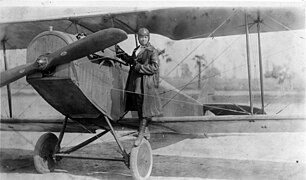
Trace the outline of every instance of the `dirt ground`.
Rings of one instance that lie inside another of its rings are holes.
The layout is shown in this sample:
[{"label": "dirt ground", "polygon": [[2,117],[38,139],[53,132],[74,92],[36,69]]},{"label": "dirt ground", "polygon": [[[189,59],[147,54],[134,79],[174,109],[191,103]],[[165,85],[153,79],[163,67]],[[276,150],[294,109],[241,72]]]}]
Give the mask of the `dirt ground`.
[{"label": "dirt ground", "polygon": [[[306,147],[305,137],[306,133],[268,133],[260,134],[256,134],[211,134],[209,138],[195,139],[186,138],[185,136],[174,136],[170,135],[153,137],[151,141],[154,155],[154,159],[153,170],[150,179],[306,179],[306,155],[304,151]],[[80,179],[84,180],[99,179],[132,179],[128,168],[122,162],[113,162],[86,160],[66,159],[62,159],[56,166],[55,172],[47,174],[38,174],[35,170],[32,156],[35,143],[41,133],[21,132],[1,132],[0,171],[0,179],[43,179],[47,180],[56,179]],[[119,151],[114,141],[112,141],[110,135],[76,152],[81,155],[116,157],[120,157]],[[66,135],[63,144],[66,148],[93,135],[75,134]],[[123,140],[124,145],[129,151],[133,139],[125,138]],[[174,143],[168,147],[164,145]]]}]

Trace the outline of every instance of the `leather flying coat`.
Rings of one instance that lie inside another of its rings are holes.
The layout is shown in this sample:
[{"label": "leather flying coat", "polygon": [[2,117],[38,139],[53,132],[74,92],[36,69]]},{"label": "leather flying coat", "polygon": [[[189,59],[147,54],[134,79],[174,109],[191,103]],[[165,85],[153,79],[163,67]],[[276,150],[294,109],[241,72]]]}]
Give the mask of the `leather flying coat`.
[{"label": "leather flying coat", "polygon": [[[119,56],[123,60],[130,64],[130,69],[126,85],[125,102],[125,111],[137,111],[137,105],[139,105],[139,101],[142,102],[142,117],[149,117],[158,116],[162,114],[161,107],[162,109],[160,98],[157,90],[159,83],[159,62],[158,53],[156,49],[149,43],[145,47],[144,46],[136,56],[136,52],[140,46],[134,49],[132,57],[125,53]],[[137,94],[137,98],[128,98],[134,95]],[[142,97],[144,99],[138,99]]]}]

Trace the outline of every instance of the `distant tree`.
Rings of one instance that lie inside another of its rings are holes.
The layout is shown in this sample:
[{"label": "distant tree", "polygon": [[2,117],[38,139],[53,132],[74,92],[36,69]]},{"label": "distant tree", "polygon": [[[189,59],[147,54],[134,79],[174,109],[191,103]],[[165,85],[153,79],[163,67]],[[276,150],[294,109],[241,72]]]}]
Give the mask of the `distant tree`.
[{"label": "distant tree", "polygon": [[191,78],[192,76],[192,72],[191,72],[187,63],[183,63],[181,66],[181,77],[186,78]]},{"label": "distant tree", "polygon": [[205,67],[207,63],[207,61],[205,55],[204,54],[202,55],[195,55],[192,59],[196,61],[196,65],[198,68]]},{"label": "distant tree", "polygon": [[209,103],[213,102],[215,92],[218,82],[220,82],[220,80],[221,72],[215,67],[210,67],[206,69],[203,76],[202,77],[203,85],[201,88],[199,96],[205,103]]},{"label": "distant tree", "polygon": [[202,88],[201,87],[201,79],[202,67],[205,67],[207,65],[207,61],[204,54],[200,55],[195,55],[192,59],[196,61],[196,65],[198,68],[198,89]]},{"label": "distant tree", "polygon": [[166,41],[165,45],[166,43],[166,46],[172,46],[174,43],[174,41],[168,40],[170,41]]},{"label": "distant tree", "polygon": [[206,69],[205,73],[202,77],[202,79],[205,79],[215,77],[220,77],[221,75],[221,74],[220,70],[215,67],[211,67],[211,68]]},{"label": "distant tree", "polygon": [[[291,71],[290,70],[288,65],[274,65],[273,63],[273,67],[272,71],[268,71],[265,73],[265,77],[268,78],[273,78],[277,80],[277,83],[281,85],[283,90],[284,89],[285,89],[284,85],[288,85],[287,89],[292,89],[292,78],[294,77],[295,73]],[[288,84],[286,83],[287,81],[288,83]]]},{"label": "distant tree", "polygon": [[167,63],[172,62],[172,58],[169,56],[170,55],[166,53],[164,48],[163,50],[157,49],[158,55],[161,56],[162,59],[167,61],[165,62]]},{"label": "distant tree", "polygon": [[157,50],[159,57],[161,55],[163,57],[167,56],[166,52],[165,54],[165,49],[162,50],[158,49]]},{"label": "distant tree", "polygon": [[171,57],[167,57],[166,59],[166,63],[169,63],[173,61]]},{"label": "distant tree", "polygon": [[[178,77],[179,76],[178,73],[178,69],[176,65],[174,69],[166,69],[164,74],[166,75],[164,76],[167,76],[171,74],[175,69],[176,71],[176,75],[174,76]],[[166,54],[165,58],[163,59],[166,59],[166,63],[169,63],[174,62],[179,63],[173,59],[168,55]]]}]

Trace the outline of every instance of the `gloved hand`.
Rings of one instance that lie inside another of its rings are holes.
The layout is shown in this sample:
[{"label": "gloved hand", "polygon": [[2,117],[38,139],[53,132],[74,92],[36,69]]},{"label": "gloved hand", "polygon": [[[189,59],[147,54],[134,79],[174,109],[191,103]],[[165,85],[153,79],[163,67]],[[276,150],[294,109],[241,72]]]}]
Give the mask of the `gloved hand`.
[{"label": "gloved hand", "polygon": [[133,70],[137,72],[139,72],[141,65],[141,64],[136,61],[134,61],[134,63],[132,65]]},{"label": "gloved hand", "polygon": [[137,63],[136,59],[132,58],[131,59],[133,60],[130,60],[130,64],[131,66],[135,66]]},{"label": "gloved hand", "polygon": [[120,48],[120,46],[116,45],[115,44],[115,48],[116,56],[120,58],[121,55],[125,54],[125,51]]}]

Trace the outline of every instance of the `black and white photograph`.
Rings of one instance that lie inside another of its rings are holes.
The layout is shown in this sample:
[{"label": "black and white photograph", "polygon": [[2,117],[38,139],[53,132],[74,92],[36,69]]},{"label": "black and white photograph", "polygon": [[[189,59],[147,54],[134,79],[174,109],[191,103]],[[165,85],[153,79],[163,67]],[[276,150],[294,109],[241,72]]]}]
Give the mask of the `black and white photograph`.
[{"label": "black and white photograph", "polygon": [[100,0],[0,0],[0,83],[1,87],[0,152],[0,180],[52,180],[56,179],[71,180],[269,180],[306,180],[306,107],[305,10],[306,4],[305,0],[287,1],[216,1],[208,0],[174,1],[124,0],[118,1]]}]

